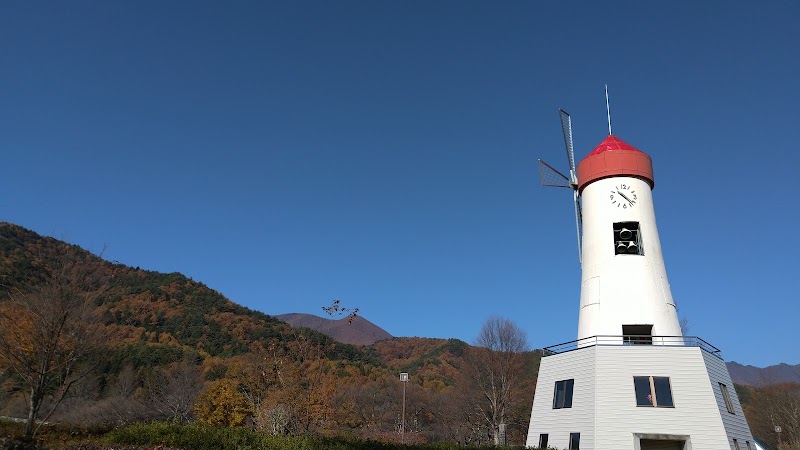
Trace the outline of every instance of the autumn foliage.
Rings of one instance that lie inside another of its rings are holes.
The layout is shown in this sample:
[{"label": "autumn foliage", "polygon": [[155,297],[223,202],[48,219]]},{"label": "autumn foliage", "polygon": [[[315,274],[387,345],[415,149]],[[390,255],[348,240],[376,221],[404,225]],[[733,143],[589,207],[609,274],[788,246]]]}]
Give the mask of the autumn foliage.
[{"label": "autumn foliage", "polygon": [[212,383],[198,398],[194,408],[199,421],[209,425],[230,427],[243,425],[247,417],[253,414],[251,405],[240,391],[238,384],[232,379],[223,379]]},{"label": "autumn foliage", "polygon": [[[780,450],[792,450],[800,448],[800,383],[776,383],[758,387],[750,387],[745,389],[745,395],[747,402],[743,408],[754,436],[768,447]],[[781,428],[781,433],[776,433],[776,426]]]},{"label": "autumn foliage", "polygon": [[[497,426],[505,423],[509,445],[524,443],[541,353],[520,345],[493,347],[494,340],[481,339],[475,347],[457,339],[393,338],[364,347],[339,343],[314,330],[293,328],[267,315],[238,305],[202,284],[178,273],[164,274],[108,262],[81,249],[7,223],[0,223],[0,415],[42,418],[65,423],[120,425],[161,419],[173,423],[195,422],[215,427],[250,428],[265,436],[343,436],[392,444],[400,442],[402,384],[398,381],[399,372],[409,372],[411,381],[406,385],[406,444],[446,441],[459,445],[491,445],[498,441]],[[748,389],[740,396],[755,437],[781,450],[798,445],[798,387],[792,384]],[[329,314],[352,317],[359,312],[336,301],[325,308]],[[484,382],[498,377],[508,382],[502,386]],[[780,444],[773,428],[777,423],[783,427]],[[497,321],[494,331],[514,328]],[[31,433],[36,421],[28,420]]]}]

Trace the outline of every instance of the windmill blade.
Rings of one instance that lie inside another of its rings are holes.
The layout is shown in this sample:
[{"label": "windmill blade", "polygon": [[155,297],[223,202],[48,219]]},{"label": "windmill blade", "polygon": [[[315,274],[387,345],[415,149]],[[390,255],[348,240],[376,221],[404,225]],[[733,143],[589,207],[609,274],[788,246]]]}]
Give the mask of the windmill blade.
[{"label": "windmill blade", "polygon": [[578,190],[574,190],[574,205],[576,220],[576,229],[578,249],[579,262],[582,263],[582,210],[581,208]]},{"label": "windmill blade", "polygon": [[542,160],[538,160],[539,162],[540,181],[542,186],[561,187],[570,188],[572,185],[569,177],[566,176]]},{"label": "windmill blade", "polygon": [[562,131],[564,139],[570,172],[570,180],[572,184],[577,184],[577,181],[575,173],[575,167],[574,152],[572,132],[571,121],[570,115],[566,111],[559,109]]}]

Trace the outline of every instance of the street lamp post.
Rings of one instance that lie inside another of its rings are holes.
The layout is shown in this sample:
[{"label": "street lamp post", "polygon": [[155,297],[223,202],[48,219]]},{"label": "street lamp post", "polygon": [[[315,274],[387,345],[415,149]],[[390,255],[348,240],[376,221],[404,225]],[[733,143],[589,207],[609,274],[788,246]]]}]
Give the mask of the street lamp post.
[{"label": "street lamp post", "polygon": [[400,380],[403,385],[402,411],[401,434],[401,444],[404,445],[405,418],[405,410],[406,388],[406,384],[408,381],[408,373],[400,373]]}]

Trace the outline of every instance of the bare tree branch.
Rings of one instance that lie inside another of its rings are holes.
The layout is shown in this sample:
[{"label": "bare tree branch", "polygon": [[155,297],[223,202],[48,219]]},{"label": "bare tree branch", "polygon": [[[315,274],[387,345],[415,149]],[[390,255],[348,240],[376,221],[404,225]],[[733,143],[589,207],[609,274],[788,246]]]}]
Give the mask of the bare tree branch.
[{"label": "bare tree branch", "polygon": [[487,319],[474,343],[478,347],[472,349],[470,360],[473,367],[473,378],[482,393],[482,400],[473,406],[481,411],[485,423],[489,428],[495,445],[505,444],[501,441],[500,427],[509,422],[509,415],[514,396],[525,362],[524,352],[529,349],[525,332],[508,319],[496,317]]},{"label": "bare tree branch", "polygon": [[25,435],[33,437],[41,425],[36,426],[44,402],[49,399],[49,408],[44,420],[50,417],[72,387],[86,372],[76,370],[95,348],[103,329],[94,318],[94,307],[92,302],[105,288],[90,265],[82,262],[76,247],[67,247],[52,254],[37,256],[31,259],[33,268],[35,284],[29,285],[30,280],[14,280],[17,285],[6,289],[5,296],[0,299],[0,368],[10,369],[20,377],[27,391],[28,414]]}]

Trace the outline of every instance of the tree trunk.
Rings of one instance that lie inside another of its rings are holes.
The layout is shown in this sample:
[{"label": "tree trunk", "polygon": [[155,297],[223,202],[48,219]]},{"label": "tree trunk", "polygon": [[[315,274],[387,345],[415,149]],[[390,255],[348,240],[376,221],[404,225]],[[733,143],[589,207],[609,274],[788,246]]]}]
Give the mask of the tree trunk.
[{"label": "tree trunk", "polygon": [[25,436],[29,438],[33,437],[35,423],[42,401],[42,390],[38,384],[31,388],[31,392],[29,404],[29,408],[25,431]]}]

